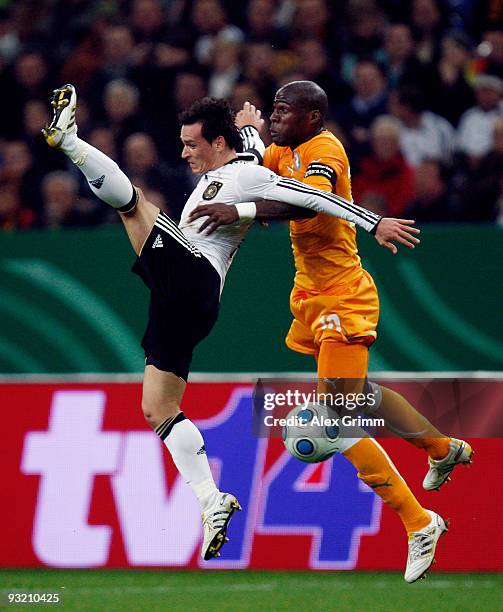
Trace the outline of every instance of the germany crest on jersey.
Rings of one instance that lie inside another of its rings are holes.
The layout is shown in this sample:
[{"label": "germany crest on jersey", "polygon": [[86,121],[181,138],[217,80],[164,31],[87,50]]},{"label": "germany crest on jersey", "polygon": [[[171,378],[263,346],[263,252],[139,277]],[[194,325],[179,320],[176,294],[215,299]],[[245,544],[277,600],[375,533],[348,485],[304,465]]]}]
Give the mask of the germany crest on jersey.
[{"label": "germany crest on jersey", "polygon": [[214,198],[216,196],[223,185],[223,183],[216,181],[212,181],[205,190],[202,196],[204,200],[210,200]]}]

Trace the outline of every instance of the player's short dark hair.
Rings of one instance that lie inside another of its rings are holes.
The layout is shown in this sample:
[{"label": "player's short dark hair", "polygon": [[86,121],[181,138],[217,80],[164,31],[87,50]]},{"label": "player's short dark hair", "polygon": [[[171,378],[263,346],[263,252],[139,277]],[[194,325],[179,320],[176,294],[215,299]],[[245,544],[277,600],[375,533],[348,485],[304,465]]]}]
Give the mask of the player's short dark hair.
[{"label": "player's short dark hair", "polygon": [[234,122],[235,116],[230,104],[226,100],[207,97],[195,102],[186,110],[179,114],[179,121],[181,125],[192,125],[199,122],[202,124],[201,135],[211,144],[217,137],[222,136],[229,148],[241,152],[243,148],[243,144],[239,131]]},{"label": "player's short dark hair", "polygon": [[316,83],[312,81],[306,81],[295,81],[285,84],[278,90],[277,95],[281,92],[289,92],[293,97],[294,103],[297,108],[304,112],[317,111],[320,113],[320,125],[322,125],[328,111],[328,99],[325,91]]}]

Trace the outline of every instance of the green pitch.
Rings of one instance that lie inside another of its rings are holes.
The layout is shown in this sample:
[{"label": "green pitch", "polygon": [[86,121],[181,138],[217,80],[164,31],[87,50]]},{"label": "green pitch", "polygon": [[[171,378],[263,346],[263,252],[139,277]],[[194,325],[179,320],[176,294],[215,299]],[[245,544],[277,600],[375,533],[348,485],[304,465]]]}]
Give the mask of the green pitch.
[{"label": "green pitch", "polygon": [[426,579],[411,585],[404,583],[401,575],[393,573],[305,572],[260,572],[210,571],[202,572],[168,571],[70,571],[48,570],[0,570],[0,608],[29,610],[36,607],[8,604],[7,594],[15,590],[27,592],[58,592],[63,603],[56,605],[45,604],[45,610],[127,611],[200,612],[214,611],[253,612],[297,611],[301,612],[328,611],[402,611],[452,612],[482,610],[486,612],[503,610],[503,575],[491,574],[445,574],[433,573]]}]

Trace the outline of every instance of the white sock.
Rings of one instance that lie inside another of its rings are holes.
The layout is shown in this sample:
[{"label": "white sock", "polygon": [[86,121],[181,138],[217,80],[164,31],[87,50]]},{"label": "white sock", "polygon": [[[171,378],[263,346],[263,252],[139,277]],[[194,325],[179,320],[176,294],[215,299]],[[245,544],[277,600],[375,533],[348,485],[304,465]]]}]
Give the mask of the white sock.
[{"label": "white sock", "polygon": [[133,209],[136,203],[136,194],[130,181],[115,162],[103,153],[74,134],[67,134],[60,149],[71,159],[87,178],[90,188],[98,198],[122,212],[128,212]]},{"label": "white sock", "polygon": [[212,502],[218,491],[212,476],[205,449],[203,437],[195,425],[181,413],[176,418],[177,422],[171,426],[172,419],[167,425],[161,424],[156,430],[163,440],[170,453],[177,468],[184,479],[194,492],[203,509]]}]

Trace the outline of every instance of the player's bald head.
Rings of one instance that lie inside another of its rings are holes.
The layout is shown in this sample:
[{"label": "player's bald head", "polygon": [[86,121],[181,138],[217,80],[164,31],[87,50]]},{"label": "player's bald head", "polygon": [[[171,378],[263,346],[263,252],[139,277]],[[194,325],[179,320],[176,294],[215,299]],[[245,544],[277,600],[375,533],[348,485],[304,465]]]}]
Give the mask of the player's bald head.
[{"label": "player's bald head", "polygon": [[319,111],[322,121],[328,112],[328,100],[325,91],[313,81],[294,81],[285,85],[278,90],[275,97],[275,102],[284,101],[297,110],[302,112]]}]

